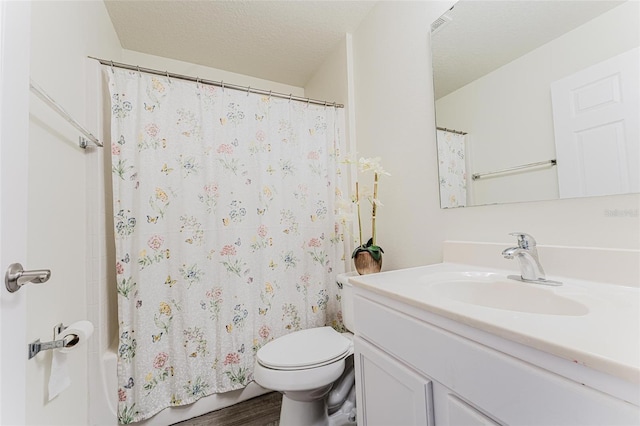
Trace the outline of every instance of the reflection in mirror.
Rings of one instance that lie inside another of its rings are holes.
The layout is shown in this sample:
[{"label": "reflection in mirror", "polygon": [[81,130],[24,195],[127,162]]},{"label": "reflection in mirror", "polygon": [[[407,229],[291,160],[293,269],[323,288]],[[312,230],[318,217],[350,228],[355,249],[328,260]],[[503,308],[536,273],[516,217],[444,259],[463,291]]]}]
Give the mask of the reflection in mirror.
[{"label": "reflection in mirror", "polygon": [[639,111],[638,107],[640,2],[634,1],[507,1],[461,0],[432,25],[432,40],[441,208],[447,208],[491,204],[640,192]]}]

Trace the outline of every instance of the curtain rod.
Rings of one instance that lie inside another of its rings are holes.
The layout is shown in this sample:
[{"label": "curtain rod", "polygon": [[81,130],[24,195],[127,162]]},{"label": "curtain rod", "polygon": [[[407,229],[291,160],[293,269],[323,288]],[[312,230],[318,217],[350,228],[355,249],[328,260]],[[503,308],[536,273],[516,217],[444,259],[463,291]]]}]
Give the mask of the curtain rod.
[{"label": "curtain rod", "polygon": [[[39,86],[30,78],[30,89],[35,94],[81,133],[90,141],[98,147],[103,147],[103,144],[90,132],[82,126],[74,119],[52,98]],[[83,148],[87,148],[87,140],[82,137],[80,137],[79,147]]]},{"label": "curtain rod", "polygon": [[98,61],[103,65],[151,74],[164,76],[168,78],[174,78],[209,85],[241,91],[249,93],[253,93],[270,96],[318,105],[330,106],[336,108],[344,108],[344,104],[338,104],[335,102],[330,102],[318,100],[281,93],[265,90],[253,88],[249,86],[243,86],[225,83],[224,81],[214,81],[191,76],[173,73],[121,63],[89,56],[90,59],[94,59]]},{"label": "curtain rod", "polygon": [[460,131],[446,128],[442,127],[437,127],[437,130],[445,131],[447,132],[464,135],[469,134],[466,132]]}]

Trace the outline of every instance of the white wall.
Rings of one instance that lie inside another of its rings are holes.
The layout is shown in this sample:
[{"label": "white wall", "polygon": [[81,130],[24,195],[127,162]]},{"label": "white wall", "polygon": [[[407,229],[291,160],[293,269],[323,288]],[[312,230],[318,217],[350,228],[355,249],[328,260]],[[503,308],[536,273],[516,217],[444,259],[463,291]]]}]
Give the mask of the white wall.
[{"label": "white wall", "polygon": [[[468,132],[473,168],[467,174],[498,170],[528,163],[548,160],[555,157],[553,118],[550,87],[551,83],[587,67],[627,51],[639,45],[638,29],[640,25],[640,2],[626,2],[596,18],[440,99],[436,103],[437,124],[442,127],[457,129]],[[476,204],[487,204],[514,201],[555,199],[559,196],[556,168],[544,167],[521,173],[469,182],[474,192]]]},{"label": "white wall", "polygon": [[364,154],[381,156],[386,167],[393,175],[382,182],[380,197],[385,205],[380,211],[379,243],[385,250],[385,270],[438,262],[442,259],[442,241],[449,240],[508,243],[513,240],[507,233],[514,231],[525,231],[535,236],[540,244],[640,249],[640,222],[638,215],[640,196],[636,194],[593,198],[519,203],[444,210],[439,209],[434,113],[429,36],[430,23],[450,7],[454,2],[383,2],[377,5],[353,34],[357,143],[358,151]]},{"label": "white wall", "polygon": [[453,2],[381,2],[367,16],[353,35],[356,142],[358,152],[365,157],[380,156],[384,167],[392,176],[383,176],[379,190],[379,197],[384,205],[378,211],[378,243],[385,251],[383,269],[391,269],[440,261],[443,236],[442,213],[439,208],[438,182],[435,137],[434,110],[429,41],[430,23],[447,10]]},{"label": "white wall", "polygon": [[[28,264],[32,267],[52,269],[52,277],[48,283],[28,288],[28,306],[27,337],[29,341],[39,338],[43,341],[52,340],[53,326],[63,321],[65,325],[87,318],[87,243],[87,209],[85,172],[86,152],[78,147],[78,132],[36,97],[31,94],[29,167]],[[96,108],[86,102],[86,55],[92,55],[120,59],[121,48],[103,3],[96,1],[79,2],[35,1],[32,5],[31,36],[31,78],[78,121],[85,122],[86,112]],[[86,425],[88,416],[87,345],[69,354],[72,386],[49,403],[47,388],[52,352],[43,353],[28,362],[27,381],[27,424]]]}]

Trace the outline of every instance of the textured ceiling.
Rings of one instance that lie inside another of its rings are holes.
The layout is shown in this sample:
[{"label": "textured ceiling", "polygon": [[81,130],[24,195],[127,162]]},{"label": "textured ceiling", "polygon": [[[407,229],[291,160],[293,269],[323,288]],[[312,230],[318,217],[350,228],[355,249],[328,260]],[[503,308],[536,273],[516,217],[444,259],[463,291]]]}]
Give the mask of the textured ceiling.
[{"label": "textured ceiling", "polygon": [[[319,1],[297,0],[285,1],[235,0],[177,1],[105,0],[106,6],[123,48],[243,74],[300,87],[304,86],[347,32],[353,32],[377,1]],[[436,99],[476,79],[616,6],[623,1],[599,0],[517,0],[507,1],[461,0],[446,14],[454,18],[433,35],[433,63],[436,82]],[[474,65],[467,66],[470,58]]]},{"label": "textured ceiling", "polygon": [[127,1],[104,1],[123,48],[225,70],[287,84],[303,87],[346,33],[354,31],[376,2],[372,1]]},{"label": "textured ceiling", "polygon": [[454,5],[453,9],[445,13],[453,19],[442,26],[432,35],[433,62],[436,100],[441,97],[575,28],[623,2],[624,1],[580,1],[576,0],[564,1],[556,0],[548,1],[532,0],[506,1],[462,0]]}]

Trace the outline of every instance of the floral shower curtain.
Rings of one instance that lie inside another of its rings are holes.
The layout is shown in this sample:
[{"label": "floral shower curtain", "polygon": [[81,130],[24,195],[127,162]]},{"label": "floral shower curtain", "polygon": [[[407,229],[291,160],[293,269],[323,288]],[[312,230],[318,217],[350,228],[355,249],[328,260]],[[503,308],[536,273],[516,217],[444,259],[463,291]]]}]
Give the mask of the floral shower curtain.
[{"label": "floral shower curtain", "polygon": [[467,203],[467,176],[465,160],[466,146],[465,148],[466,135],[442,130],[437,130],[437,140],[439,165],[440,195],[441,208],[447,208],[464,207]]},{"label": "floral shower curtain", "polygon": [[206,395],[242,388],[251,381],[256,351],[266,342],[292,331],[329,324],[341,328],[336,275],[344,270],[344,248],[334,212],[342,190],[339,154],[343,143],[342,110],[121,70],[107,68],[112,105],[112,166],[119,328],[118,372],[119,378],[119,422],[130,423],[146,419],[166,407],[188,404]]}]

